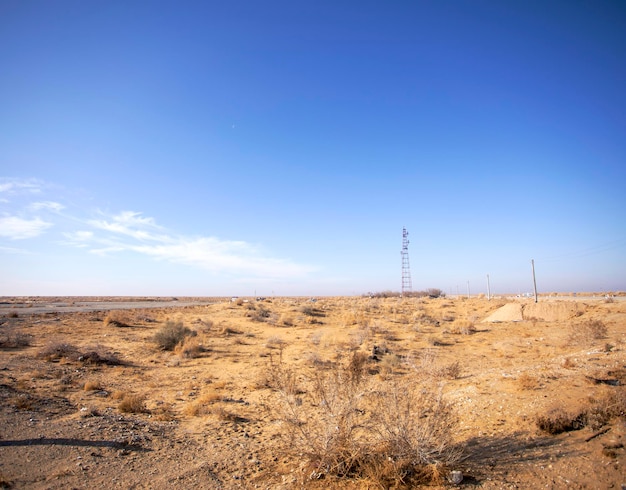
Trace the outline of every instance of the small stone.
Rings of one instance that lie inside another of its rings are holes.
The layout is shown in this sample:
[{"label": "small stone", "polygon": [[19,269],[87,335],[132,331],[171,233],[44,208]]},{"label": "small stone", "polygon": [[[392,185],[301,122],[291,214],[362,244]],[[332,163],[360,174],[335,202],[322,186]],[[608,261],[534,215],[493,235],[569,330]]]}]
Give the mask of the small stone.
[{"label": "small stone", "polygon": [[450,482],[457,485],[461,483],[463,479],[463,474],[461,471],[455,470],[450,472]]}]

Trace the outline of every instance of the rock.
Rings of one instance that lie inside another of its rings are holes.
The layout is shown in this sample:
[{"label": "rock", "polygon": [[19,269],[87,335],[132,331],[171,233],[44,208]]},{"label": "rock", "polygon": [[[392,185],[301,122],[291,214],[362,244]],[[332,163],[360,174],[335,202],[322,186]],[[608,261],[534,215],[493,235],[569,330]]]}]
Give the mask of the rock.
[{"label": "rock", "polygon": [[451,471],[450,475],[450,479],[449,477],[451,483],[457,485],[461,483],[463,479],[463,474],[461,471],[456,470],[452,471]]}]

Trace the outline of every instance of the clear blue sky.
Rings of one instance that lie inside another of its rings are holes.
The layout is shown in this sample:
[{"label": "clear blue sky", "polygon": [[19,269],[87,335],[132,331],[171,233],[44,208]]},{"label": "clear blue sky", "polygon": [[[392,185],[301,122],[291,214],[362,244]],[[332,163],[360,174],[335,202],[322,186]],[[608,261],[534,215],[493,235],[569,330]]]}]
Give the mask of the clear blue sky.
[{"label": "clear blue sky", "polygon": [[448,292],[485,292],[488,273],[493,293],[532,291],[531,259],[535,260],[539,291],[626,290],[626,3],[619,1],[227,1],[54,1],[0,0],[0,295],[335,295],[400,289],[402,227],[409,229],[413,290],[436,287]]}]

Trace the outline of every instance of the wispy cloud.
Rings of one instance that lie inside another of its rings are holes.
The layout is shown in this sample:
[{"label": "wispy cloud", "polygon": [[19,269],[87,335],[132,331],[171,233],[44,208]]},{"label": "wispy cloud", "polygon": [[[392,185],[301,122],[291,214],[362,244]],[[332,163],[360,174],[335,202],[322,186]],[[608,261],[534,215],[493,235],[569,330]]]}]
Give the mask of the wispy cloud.
[{"label": "wispy cloud", "polygon": [[225,240],[214,237],[190,237],[173,234],[156,223],[154,219],[132,211],[125,211],[113,216],[106,216],[101,211],[102,218],[85,221],[93,229],[65,233],[68,243],[80,247],[90,247],[90,252],[100,255],[107,255],[123,252],[134,252],[154,259],[184,264],[212,271],[246,275],[269,278],[286,278],[301,277],[314,270],[313,267],[296,263],[288,259],[270,257],[263,253],[256,247],[244,241]]},{"label": "wispy cloud", "polygon": [[34,202],[29,205],[29,209],[33,211],[46,210],[57,212],[61,211],[61,210],[65,209],[65,206],[57,202],[51,201],[42,201],[40,202]]},{"label": "wispy cloud", "polygon": [[141,241],[151,240],[152,241],[168,241],[168,236],[154,233],[164,228],[158,226],[153,218],[149,217],[144,217],[140,212],[126,211],[107,219],[89,220],[87,223],[91,226],[98,229],[110,232],[114,234],[125,235]]},{"label": "wispy cloud", "polygon": [[[83,213],[75,209],[67,209],[56,196],[48,196],[49,190],[57,186],[34,179],[9,179],[0,177],[0,203],[5,210],[5,214],[0,214],[0,239],[21,240],[38,237],[55,225],[60,229],[62,239],[57,244],[83,249],[89,253],[103,257],[124,253],[133,253],[154,260],[180,264],[241,278],[288,279],[306,276],[316,268],[285,258],[278,258],[247,241],[227,240],[212,236],[191,236],[181,235],[158,224],[154,218],[137,211],[124,211],[114,214],[98,210],[90,219],[79,215]],[[4,253],[21,253],[9,246],[0,249]]]},{"label": "wispy cloud", "polygon": [[52,223],[46,222],[39,218],[25,219],[15,216],[5,216],[0,218],[0,236],[15,240],[33,238],[39,236],[52,226]]},{"label": "wispy cloud", "polygon": [[43,186],[42,182],[36,179],[28,179],[6,178],[0,178],[0,193],[9,194],[15,194],[23,192],[32,193],[40,193]]}]

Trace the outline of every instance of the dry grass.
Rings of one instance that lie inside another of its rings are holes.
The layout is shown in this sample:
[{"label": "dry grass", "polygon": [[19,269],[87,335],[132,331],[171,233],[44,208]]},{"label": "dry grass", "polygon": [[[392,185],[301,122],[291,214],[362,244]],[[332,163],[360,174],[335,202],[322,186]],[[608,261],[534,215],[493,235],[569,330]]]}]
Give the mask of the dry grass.
[{"label": "dry grass", "polygon": [[607,326],[600,320],[588,320],[588,321],[571,326],[570,341],[579,344],[587,344],[592,343],[597,340],[606,338],[607,334]]},{"label": "dry grass", "polygon": [[[452,470],[462,470],[470,486],[506,486],[484,463],[499,460],[503,440],[520,451],[507,457],[507,478],[514,482],[528,476],[524,462],[556,461],[554,470],[541,473],[552,477],[586,448],[580,442],[599,431],[606,430],[591,445],[587,467],[602,458],[623,458],[624,450],[608,448],[604,457],[600,448],[611,438],[623,438],[624,396],[624,303],[594,302],[576,320],[576,343],[567,343],[572,320],[505,322],[489,325],[477,323],[499,306],[482,300],[320,298],[315,303],[299,297],[266,302],[220,303],[202,307],[150,310],[155,324],[140,326],[142,311],[129,313],[124,322],[137,326],[129,328],[103,328],[102,314],[52,315],[5,321],[1,328],[22,326],[38,340],[53,332],[53,343],[16,350],[0,350],[5,371],[3,396],[8,417],[47,421],[40,433],[61,433],[71,425],[78,437],[91,438],[96,426],[104,428],[108,441],[118,437],[108,429],[132,423],[143,430],[132,430],[151,453],[130,452],[134,470],[166,480],[172,472],[149,456],[156,454],[178,466],[211,453],[215,463],[211,470],[226,488],[415,488],[430,484],[448,487]],[[179,324],[184,334],[172,340],[174,355],[145,346],[161,326]],[[559,444],[531,446],[524,442],[538,437],[537,431],[556,433],[585,427],[582,433],[559,438]],[[139,484],[125,467],[108,465],[103,458],[97,469],[109,477],[114,470],[135,486]],[[108,349],[134,363],[123,367],[99,366]],[[599,342],[606,333],[593,321],[602,318],[612,336]],[[86,348],[84,343],[106,341],[110,347]],[[67,478],[67,487],[81,486],[77,475]],[[203,480],[191,469],[185,484]],[[75,427],[76,417],[99,417],[81,421],[86,428]],[[528,488],[543,482],[533,472]],[[605,475],[600,478],[601,486],[614,481]],[[465,443],[468,459],[459,461]],[[119,390],[107,398],[105,391]]]},{"label": "dry grass", "polygon": [[110,327],[125,328],[130,327],[127,319],[123,313],[115,311],[112,311],[107,314],[104,319],[103,322],[105,326]]},{"label": "dry grass", "polygon": [[79,362],[88,365],[121,365],[125,363],[119,359],[117,355],[104,346],[95,346],[79,348],[70,343],[62,342],[54,342],[47,345],[37,353],[37,357],[45,359],[47,361],[56,361]]},{"label": "dry grass", "polygon": [[14,349],[26,347],[30,346],[32,342],[32,336],[28,334],[22,332],[16,331],[9,331],[0,333],[0,348],[9,349]]},{"label": "dry grass", "polygon": [[146,413],[147,409],[145,403],[145,397],[141,395],[129,393],[124,393],[121,395],[121,399],[118,405],[118,410],[123,413]]},{"label": "dry grass", "polygon": [[[441,476],[446,466],[459,460],[460,454],[453,444],[453,435],[456,419],[452,406],[445,400],[435,383],[423,382],[424,377],[380,384],[367,371],[368,358],[361,353],[354,353],[348,360],[338,359],[330,370],[298,373],[280,364],[275,365],[272,379],[278,380],[275,387],[280,395],[280,418],[284,425],[283,435],[284,449],[287,454],[304,456],[308,462],[307,475],[311,478],[365,478],[384,488],[392,484],[413,485],[436,482],[434,467]],[[294,389],[295,380],[301,378],[304,389]]]},{"label": "dry grass", "polygon": [[200,357],[207,350],[199,340],[197,337],[185,337],[183,341],[175,346],[174,351],[179,356],[187,359],[191,359]]},{"label": "dry grass", "polygon": [[159,349],[167,351],[171,351],[175,349],[175,347],[184,341],[186,337],[197,335],[196,332],[184,326],[182,322],[167,321],[154,335],[153,340]]},{"label": "dry grass", "polygon": [[89,380],[84,383],[83,388],[84,391],[98,391],[103,389],[103,388],[102,384],[98,381],[94,380]]},{"label": "dry grass", "polygon": [[518,376],[517,381],[518,386],[523,390],[535,390],[539,388],[541,384],[538,376],[527,373],[529,372],[524,372]]}]

